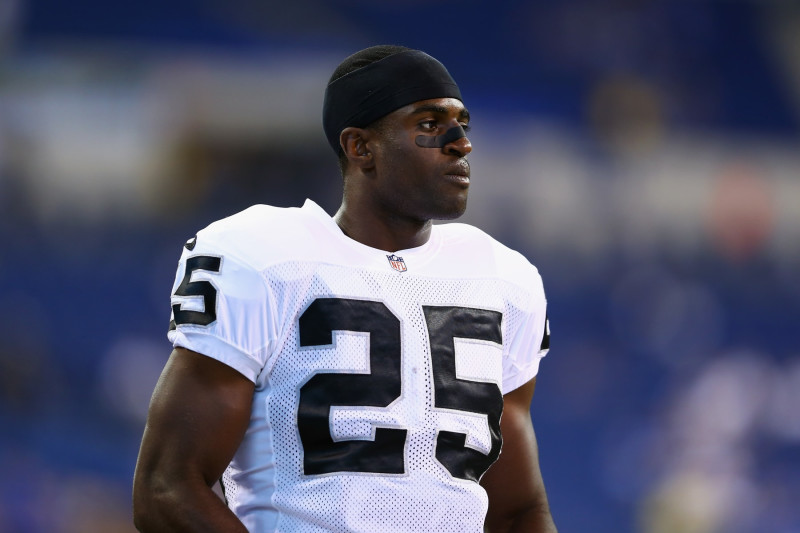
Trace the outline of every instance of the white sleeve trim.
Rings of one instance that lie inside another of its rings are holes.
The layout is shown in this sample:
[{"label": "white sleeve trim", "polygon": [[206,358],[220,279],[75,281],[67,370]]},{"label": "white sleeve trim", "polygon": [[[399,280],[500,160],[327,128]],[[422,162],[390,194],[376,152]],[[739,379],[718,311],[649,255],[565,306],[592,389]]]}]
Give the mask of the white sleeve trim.
[{"label": "white sleeve trim", "polygon": [[199,331],[178,329],[170,331],[168,335],[169,340],[173,343],[173,347],[182,347],[196,352],[221,362],[236,370],[254,383],[261,369],[258,363],[247,354],[236,347],[212,335]]},{"label": "white sleeve trim", "polygon": [[504,376],[502,389],[502,394],[504,395],[520,387],[538,375],[539,363],[541,360],[541,356],[537,356],[534,362],[513,374]]}]

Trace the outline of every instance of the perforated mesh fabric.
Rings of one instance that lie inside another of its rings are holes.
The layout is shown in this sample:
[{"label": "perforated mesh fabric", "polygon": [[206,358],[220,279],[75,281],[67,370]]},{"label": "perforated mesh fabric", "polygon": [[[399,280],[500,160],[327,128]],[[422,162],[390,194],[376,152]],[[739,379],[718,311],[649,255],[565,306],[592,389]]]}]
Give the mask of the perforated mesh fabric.
[{"label": "perforated mesh fabric", "polygon": [[[271,430],[248,434],[247,440],[273,439],[274,461],[274,492],[269,503],[278,511],[277,531],[399,531],[481,532],[487,505],[485,493],[476,482],[454,478],[436,458],[436,436],[441,429],[467,434],[466,445],[487,454],[492,449],[486,414],[436,408],[428,331],[422,306],[452,306],[495,310],[503,313],[502,329],[504,337],[519,329],[527,295],[502,281],[429,279],[390,271],[384,273],[329,265],[286,263],[264,272],[280,316],[288,318],[281,328],[286,334],[277,343],[284,347],[268,364],[260,387],[270,392],[265,414]],[[332,297],[382,301],[401,322],[401,395],[387,407],[335,406],[330,409],[330,431],[334,440],[372,439],[375,426],[408,429],[404,451],[404,474],[349,473],[343,472],[304,476],[304,449],[297,430],[299,389],[314,373],[369,373],[369,333],[336,331],[331,346],[300,347],[297,317],[316,299]],[[461,379],[496,383],[501,389],[503,372],[502,347],[495,343],[456,338],[456,374]],[[226,473],[229,498],[233,507],[252,505],[259,495],[250,493],[244,500],[231,481],[234,468]],[[233,465],[254,463],[251,459],[237,457]]]},{"label": "perforated mesh fabric", "polygon": [[[249,427],[222,479],[227,503],[251,532],[482,532],[488,497],[477,481],[500,452],[499,423],[503,394],[531,379],[538,370],[545,316],[545,302],[538,271],[520,256],[474,228],[458,224],[435,227],[426,245],[390,255],[348,239],[322,209],[308,201],[301,210],[257,206],[201,230],[192,249],[184,249],[173,289],[173,310],[197,304],[196,315],[181,313],[169,337],[174,343],[223,361],[256,383]],[[188,260],[199,255],[221,258],[219,270],[196,267],[206,263]],[[210,297],[188,302],[194,290]],[[210,323],[191,323],[192,315],[210,319]]]}]

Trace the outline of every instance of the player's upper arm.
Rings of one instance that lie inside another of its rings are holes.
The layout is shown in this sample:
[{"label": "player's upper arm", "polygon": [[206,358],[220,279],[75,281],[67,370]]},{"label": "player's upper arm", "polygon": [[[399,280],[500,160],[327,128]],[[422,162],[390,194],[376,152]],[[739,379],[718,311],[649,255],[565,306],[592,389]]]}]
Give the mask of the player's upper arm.
[{"label": "player's upper arm", "polygon": [[[503,447],[500,457],[486,473],[481,482],[489,497],[489,509],[486,524],[489,531],[510,531],[521,517],[533,517],[534,523],[550,520],[546,495],[539,466],[538,449],[530,414],[530,406],[535,387],[536,377],[504,396],[504,409],[501,421],[501,430],[503,438]],[[537,527],[528,531],[539,531]],[[541,531],[552,531],[546,528]]]},{"label": "player's upper arm", "polygon": [[153,395],[135,474],[134,499],[142,495],[142,491],[165,491],[176,485],[202,482],[209,486],[219,479],[239,445],[248,426],[254,386],[252,382],[232,368],[206,356],[181,348],[175,348],[160,378]]}]

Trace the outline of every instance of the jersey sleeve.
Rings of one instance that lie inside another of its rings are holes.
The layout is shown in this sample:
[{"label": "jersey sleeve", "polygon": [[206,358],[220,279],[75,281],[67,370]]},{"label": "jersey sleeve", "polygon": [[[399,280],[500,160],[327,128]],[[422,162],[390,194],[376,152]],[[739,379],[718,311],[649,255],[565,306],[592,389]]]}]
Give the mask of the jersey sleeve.
[{"label": "jersey sleeve", "polygon": [[260,272],[225,251],[222,247],[204,241],[201,231],[200,236],[189,241],[184,248],[178,267],[171,297],[172,312],[168,337],[174,347],[183,347],[210,357],[230,366],[254,382],[265,364],[271,340],[274,335],[268,288]]},{"label": "jersey sleeve", "polygon": [[507,356],[504,360],[503,371],[503,395],[519,387],[533,378],[537,375],[541,359],[549,352],[550,328],[546,308],[547,304],[544,294],[541,278],[537,271],[530,301],[522,312],[521,322],[510,341]]}]

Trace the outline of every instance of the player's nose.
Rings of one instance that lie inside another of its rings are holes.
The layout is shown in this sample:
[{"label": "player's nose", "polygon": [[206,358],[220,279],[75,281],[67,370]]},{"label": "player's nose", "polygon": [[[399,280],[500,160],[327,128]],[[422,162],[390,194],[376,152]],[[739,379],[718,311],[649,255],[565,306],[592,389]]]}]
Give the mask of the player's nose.
[{"label": "player's nose", "polygon": [[466,135],[463,136],[448,143],[443,147],[444,152],[448,154],[460,157],[464,157],[472,152],[472,146],[470,141]]}]

